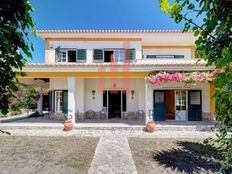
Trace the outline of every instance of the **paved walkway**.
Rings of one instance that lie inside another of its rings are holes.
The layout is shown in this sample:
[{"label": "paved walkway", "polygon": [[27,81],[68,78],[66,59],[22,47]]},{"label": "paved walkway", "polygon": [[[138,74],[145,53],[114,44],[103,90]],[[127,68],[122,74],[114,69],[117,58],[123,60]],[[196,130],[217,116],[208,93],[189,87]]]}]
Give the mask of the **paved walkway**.
[{"label": "paved walkway", "polygon": [[[170,130],[160,131],[156,131],[153,133],[149,133],[144,131],[140,129],[118,129],[120,128],[109,130],[95,129],[85,130],[79,129],[75,129],[69,132],[67,132],[63,131],[63,128],[55,128],[51,129],[47,128],[24,128],[26,129],[19,128],[21,129],[15,128],[8,128],[0,127],[0,129],[10,132],[12,136],[91,136],[95,137],[110,136],[120,136],[133,137],[154,138],[205,138],[216,135],[215,134],[215,132],[209,131],[176,131]],[[0,136],[4,136],[4,134],[0,134]]]},{"label": "paved walkway", "polygon": [[137,174],[137,170],[133,160],[130,148],[126,137],[124,136],[102,136],[97,146],[93,160],[91,164],[91,166],[88,172],[88,174]]}]

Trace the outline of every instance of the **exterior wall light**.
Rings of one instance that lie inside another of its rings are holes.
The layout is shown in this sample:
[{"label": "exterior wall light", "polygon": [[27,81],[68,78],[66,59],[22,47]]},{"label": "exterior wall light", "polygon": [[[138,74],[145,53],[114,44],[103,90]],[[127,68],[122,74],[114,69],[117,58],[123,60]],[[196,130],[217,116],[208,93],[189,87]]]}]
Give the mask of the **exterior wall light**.
[{"label": "exterior wall light", "polygon": [[134,95],[135,91],[133,89],[131,92],[131,99],[134,99]]},{"label": "exterior wall light", "polygon": [[92,96],[94,100],[95,98],[96,91],[94,90],[92,90]]}]

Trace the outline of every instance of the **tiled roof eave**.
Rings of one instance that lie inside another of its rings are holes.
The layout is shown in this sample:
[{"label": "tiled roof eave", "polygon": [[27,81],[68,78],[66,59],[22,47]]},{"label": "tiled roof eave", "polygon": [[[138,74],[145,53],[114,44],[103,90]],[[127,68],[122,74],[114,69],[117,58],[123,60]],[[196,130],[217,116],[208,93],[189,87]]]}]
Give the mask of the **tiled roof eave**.
[{"label": "tiled roof eave", "polygon": [[88,33],[101,33],[105,34],[110,33],[128,33],[132,34],[134,33],[138,34],[145,33],[192,33],[192,31],[191,30],[183,32],[182,30],[36,30],[37,33],[44,34],[60,34],[77,33],[81,33],[79,34]]},{"label": "tiled roof eave", "polygon": [[130,63],[117,64],[111,63],[108,64],[104,63],[68,63],[61,64],[61,63],[48,64],[32,63],[28,63],[24,66],[28,68],[31,67],[42,67],[46,68],[53,67],[89,67],[112,67],[116,66],[120,67],[124,66],[137,67],[142,67],[163,66],[205,66],[206,64],[205,62],[191,63],[186,62],[180,63],[181,62],[175,63],[170,63],[166,62],[166,63]]}]

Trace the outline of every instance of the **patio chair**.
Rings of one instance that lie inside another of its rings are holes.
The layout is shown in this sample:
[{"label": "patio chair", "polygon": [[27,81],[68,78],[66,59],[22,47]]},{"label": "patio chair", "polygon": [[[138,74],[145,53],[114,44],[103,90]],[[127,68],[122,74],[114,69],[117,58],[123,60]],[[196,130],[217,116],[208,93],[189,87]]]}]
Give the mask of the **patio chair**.
[{"label": "patio chair", "polygon": [[142,110],[138,110],[136,113],[137,120],[141,120],[140,119],[142,120],[145,119],[145,112]]},{"label": "patio chair", "polygon": [[85,114],[85,118],[88,119],[96,119],[96,115],[94,111],[92,110],[88,110]]},{"label": "patio chair", "polygon": [[122,112],[122,119],[124,120],[128,120],[129,119],[128,116],[128,112]]},{"label": "patio chair", "polygon": [[104,108],[100,111],[100,119],[106,119],[107,117],[107,111],[106,107],[102,107]]},{"label": "patio chair", "polygon": [[131,120],[136,120],[137,118],[136,112],[128,112],[128,119]]},{"label": "patio chair", "polygon": [[76,113],[76,121],[84,120],[83,115],[80,114],[78,110]]}]

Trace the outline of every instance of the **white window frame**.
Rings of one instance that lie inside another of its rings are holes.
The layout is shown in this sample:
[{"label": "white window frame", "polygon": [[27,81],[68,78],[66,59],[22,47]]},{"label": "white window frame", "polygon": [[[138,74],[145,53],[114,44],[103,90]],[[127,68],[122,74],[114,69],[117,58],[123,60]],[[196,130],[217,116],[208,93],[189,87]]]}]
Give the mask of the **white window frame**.
[{"label": "white window frame", "polygon": [[65,61],[63,61],[64,59],[63,57],[59,59],[61,60],[56,62],[57,63],[68,63],[68,49],[62,48],[60,50],[60,55],[62,51],[64,53],[65,51],[66,56],[65,54]]},{"label": "white window frame", "polygon": [[[66,52],[64,53],[66,54],[64,59],[63,57],[60,59],[61,61],[55,63],[69,63],[68,60],[68,51],[74,51],[75,49],[76,53],[76,54],[77,55],[77,49],[79,48],[62,48],[61,47],[60,52]],[[76,59],[78,57],[76,56]]]},{"label": "white window frame", "polygon": [[[63,91],[55,91],[55,112],[59,112],[58,113],[62,112],[63,107],[61,110],[62,105],[61,104],[63,99],[63,95],[62,97],[63,93],[62,95]],[[58,95],[56,94],[60,93],[60,95],[59,98],[60,96],[59,104],[57,102]],[[58,104],[58,106],[56,105]]]},{"label": "white window frame", "polygon": [[125,50],[121,49],[115,49],[114,52],[114,61],[118,63],[123,63],[125,59]]}]

